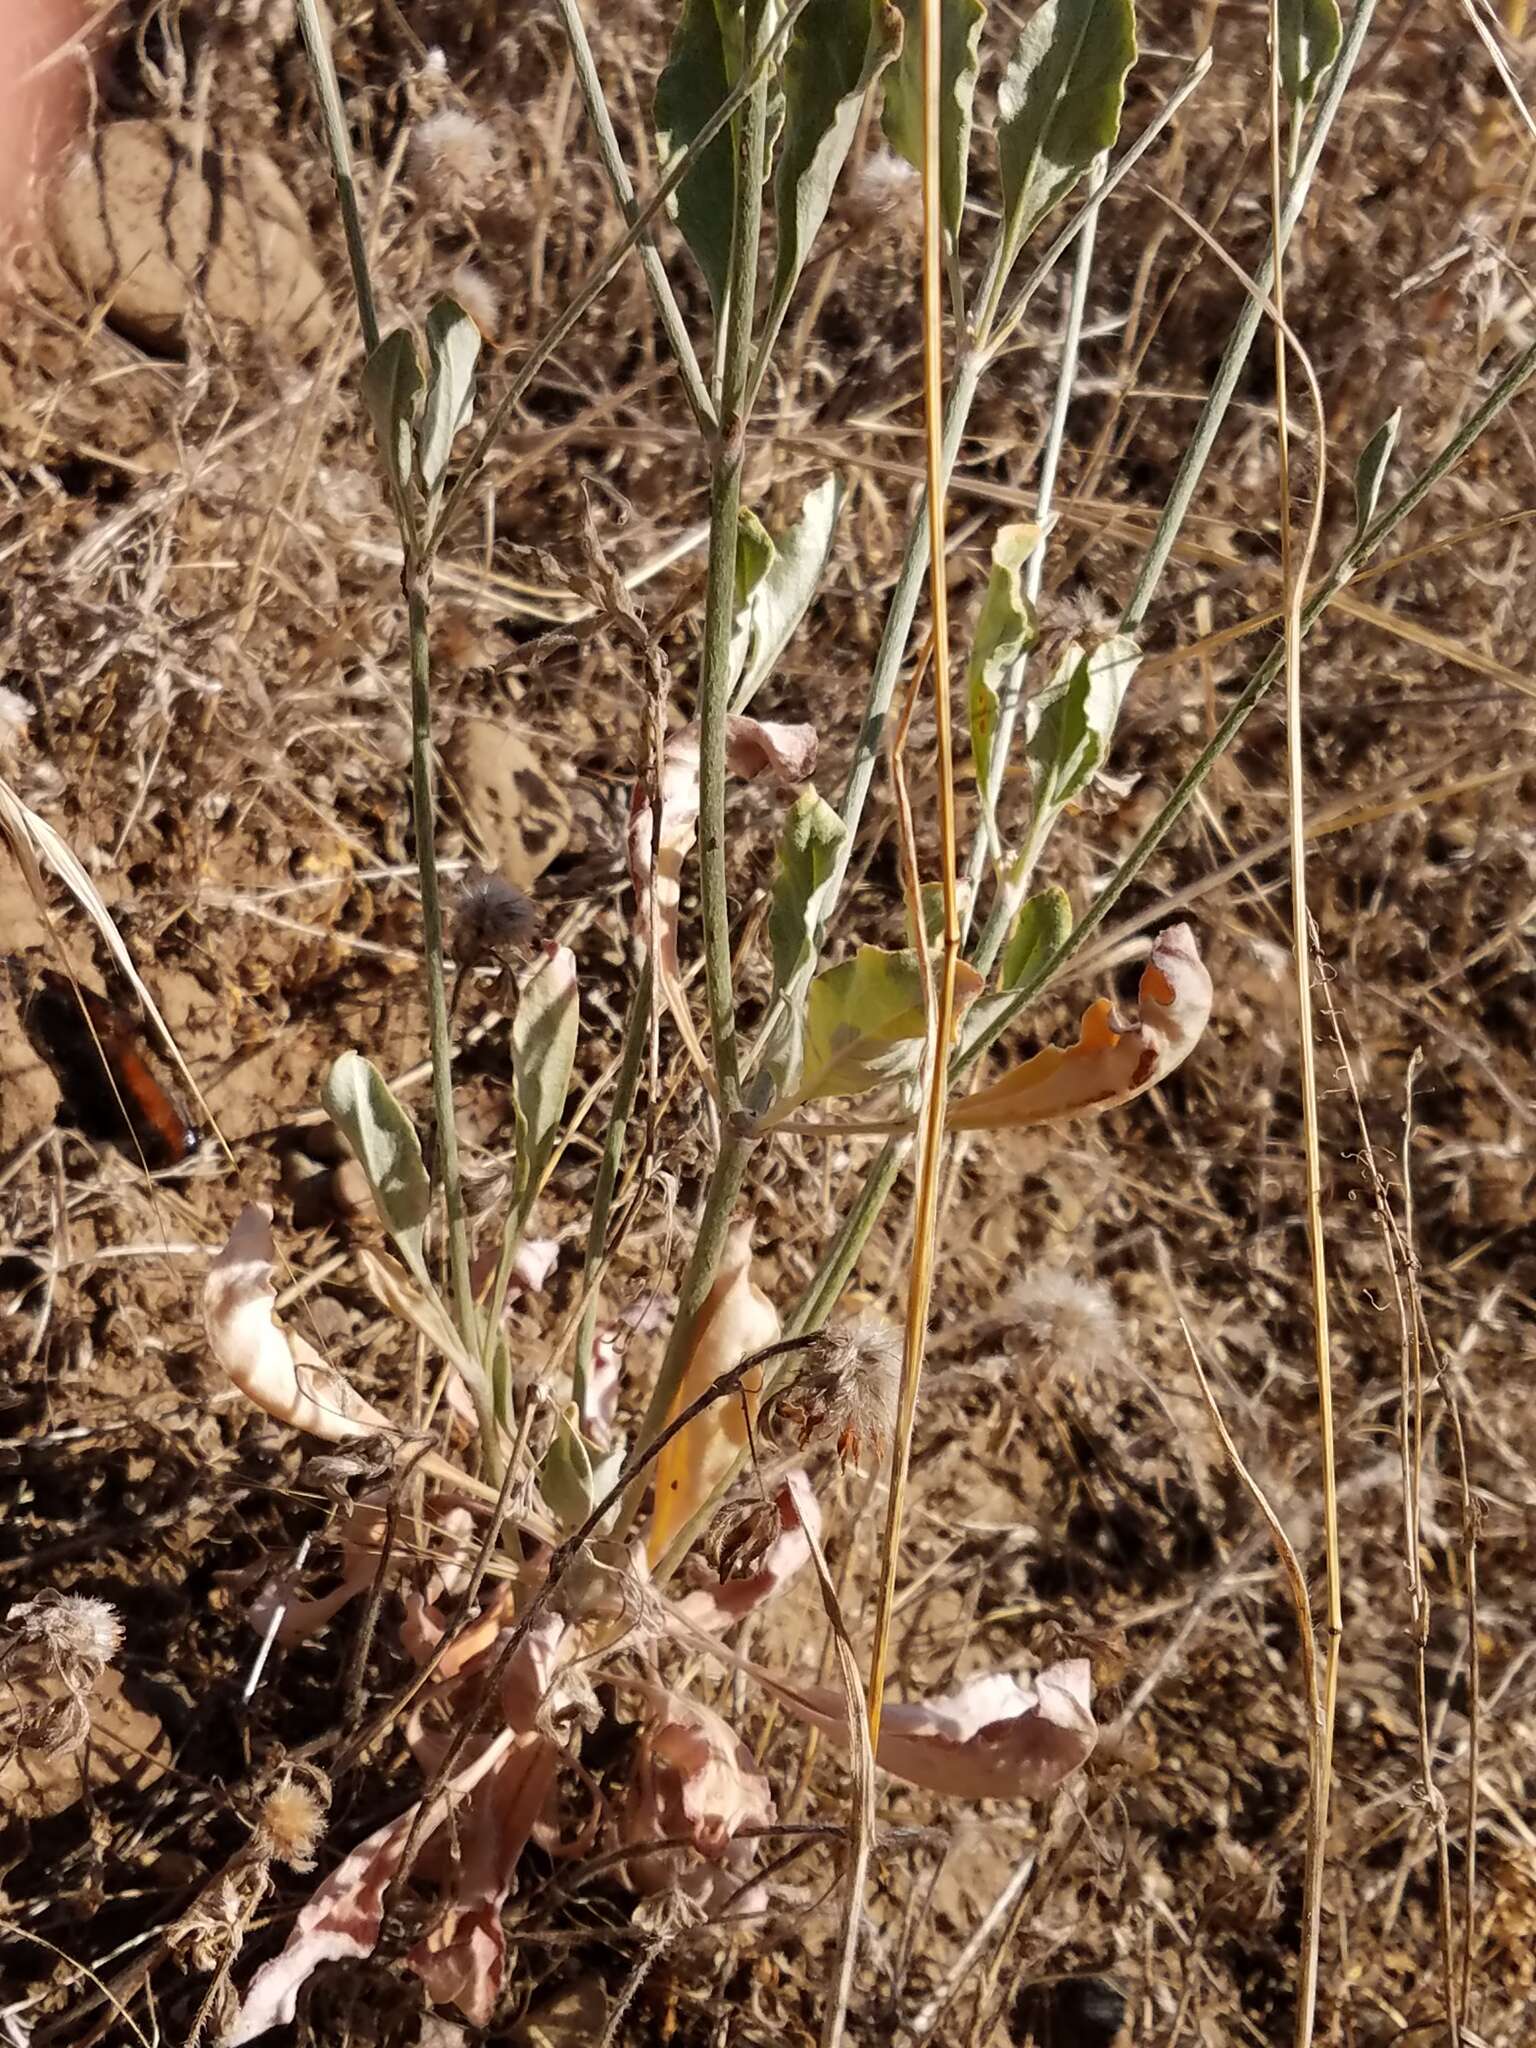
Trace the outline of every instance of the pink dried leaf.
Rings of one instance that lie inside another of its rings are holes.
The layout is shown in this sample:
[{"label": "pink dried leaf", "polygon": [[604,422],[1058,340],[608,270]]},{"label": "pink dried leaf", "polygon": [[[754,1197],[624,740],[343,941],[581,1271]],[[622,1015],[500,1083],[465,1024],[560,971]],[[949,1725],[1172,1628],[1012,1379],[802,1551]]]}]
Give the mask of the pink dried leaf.
[{"label": "pink dried leaf", "polygon": [[[514,1660],[502,1703],[513,1697],[525,1726],[508,1726],[445,1784],[428,1805],[417,1839],[417,1849],[426,1848],[458,1805],[476,1795],[461,1827],[466,1840],[479,1840],[478,1861],[459,1865],[455,1898],[467,1897],[464,1955],[442,1962],[471,1997],[480,1997],[486,1980],[477,1971],[480,1962],[489,1970],[499,1954],[499,1903],[493,1915],[498,1931],[493,1938],[485,1930],[485,1905],[505,1869],[507,1888],[527,1831],[512,1854],[511,1846],[524,1801],[532,1804],[536,1777],[533,1765],[551,1746],[533,1728],[533,1707],[553,1682],[567,1628],[559,1618],[549,1617],[532,1631]],[[234,2048],[295,2017],[298,1995],[314,1970],[326,1961],[368,1956],[378,1941],[384,1894],[396,1874],[421,1801],[353,1850],[304,1905],[283,1952],[256,1973],[225,2044]],[[506,1766],[507,1776],[484,1834],[480,1835],[479,1787]],[[551,1751],[547,1778],[527,1826],[537,1819],[559,1760]],[[453,1945],[449,1940],[432,1953],[441,1956]]]},{"label": "pink dried leaf", "polygon": [[[1047,1666],[1027,1685],[1008,1673],[984,1673],[964,1683],[953,1695],[884,1707],[876,1756],[877,1764],[896,1778],[954,1798],[1043,1799],[1085,1762],[1095,1746],[1097,1730],[1092,1711],[1091,1665],[1084,1658]],[[841,1694],[827,1687],[800,1684],[723,1646],[678,1615],[682,1631],[721,1660],[755,1678],[796,1716],[823,1730],[838,1746],[847,1746],[847,1708]]]},{"label": "pink dried leaf", "polygon": [[[304,1906],[282,1952],[258,1971],[225,2038],[225,2048],[236,2048],[295,2018],[298,1996],[313,1972],[324,1962],[369,1956],[378,1942],[384,1895],[398,1870],[421,1803],[417,1803],[356,1847],[318,1888]],[[508,1752],[515,1739],[509,1730],[495,1737],[479,1755],[452,1778],[433,1799],[416,1840],[419,1847],[440,1828],[456,1804],[467,1798]]]},{"label": "pink dried leaf", "polygon": [[[657,832],[651,797],[643,781],[635,786],[628,830],[629,864],[636,897],[638,929],[646,945],[651,945],[654,914],[656,968],[660,985],[691,1056],[701,1072],[709,1072],[688,1003],[676,949],[683,866],[695,840],[699,809],[700,739],[696,725],[673,734],[665,745],[660,783],[660,828]],[[785,782],[806,780],[814,770],[818,744],[815,728],[805,725],[772,724],[737,715],[727,725],[727,772],[752,780],[766,772]]]},{"label": "pink dried leaf", "polygon": [[[722,1718],[700,1702],[647,1684],[640,1688],[646,1712],[635,1747],[634,1775],[620,1825],[621,1841],[636,1844],[686,1836],[700,1855],[715,1864],[729,1859],[734,1867],[749,1869],[754,1850],[735,1839],[742,1828],[768,1824],[776,1813],[770,1786],[746,1746]],[[631,1883],[644,1893],[668,1890],[678,1884],[681,1866],[677,1851],[634,1857],[627,1866]]]},{"label": "pink dried leaf", "polygon": [[777,1492],[774,1503],[779,1519],[779,1531],[753,1572],[693,1590],[676,1603],[676,1612],[695,1627],[708,1631],[728,1628],[775,1596],[811,1558],[811,1538],[819,1539],[823,1522],[819,1505],[802,1475],[796,1474]]},{"label": "pink dried leaf", "polygon": [[379,1432],[395,1433],[387,1418],[354,1391],[301,1335],[287,1335],[274,1321],[272,1210],[264,1205],[247,1205],[238,1217],[224,1249],[214,1259],[205,1282],[204,1313],[208,1341],[216,1359],[242,1392],[268,1415],[333,1443]]},{"label": "pink dried leaf", "polygon": [[560,1759],[559,1750],[539,1736],[521,1736],[477,1793],[459,1831],[458,1857],[444,1914],[406,1959],[436,2004],[453,2004],[470,2021],[483,2027],[490,2021],[499,2000],[505,1976],[506,1945],[501,1913],[514,1882],[517,1866],[555,1785]]}]

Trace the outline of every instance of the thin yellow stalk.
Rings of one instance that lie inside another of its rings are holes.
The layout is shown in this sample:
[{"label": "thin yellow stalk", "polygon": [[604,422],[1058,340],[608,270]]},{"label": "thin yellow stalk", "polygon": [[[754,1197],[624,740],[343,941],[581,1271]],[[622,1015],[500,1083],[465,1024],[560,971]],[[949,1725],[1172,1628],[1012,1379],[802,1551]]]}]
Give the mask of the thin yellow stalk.
[{"label": "thin yellow stalk", "polygon": [[[1320,1723],[1311,1730],[1311,1795],[1308,1818],[1301,1958],[1295,2029],[1296,2048],[1310,2048],[1315,2028],[1339,1664],[1343,1625],[1335,1434],[1311,985],[1310,925],[1306,889],[1306,833],[1301,680],[1302,605],[1322,501],[1327,462],[1319,446],[1313,524],[1300,562],[1293,546],[1284,285],[1282,130],[1279,66],[1280,0],[1273,0],[1269,57],[1269,162],[1272,227],[1276,257],[1273,276],[1276,409],[1281,505],[1280,537],[1284,611],[1284,670],[1287,782],[1294,963],[1297,1003],[1308,1238],[1319,1412],[1327,1598],[1324,1667]],[[1324,413],[1314,382],[1313,395],[1320,438]]]},{"label": "thin yellow stalk", "polygon": [[914,1214],[912,1272],[908,1295],[902,1373],[867,1696],[870,1745],[878,1744],[908,1472],[932,1283],[946,1096],[947,1051],[952,1035],[960,934],[956,887],[956,848],[944,544],[944,469],[942,449],[942,249],[940,127],[940,0],[923,0],[923,227],[924,396],[927,492],[943,930],[938,993],[930,1019]]}]

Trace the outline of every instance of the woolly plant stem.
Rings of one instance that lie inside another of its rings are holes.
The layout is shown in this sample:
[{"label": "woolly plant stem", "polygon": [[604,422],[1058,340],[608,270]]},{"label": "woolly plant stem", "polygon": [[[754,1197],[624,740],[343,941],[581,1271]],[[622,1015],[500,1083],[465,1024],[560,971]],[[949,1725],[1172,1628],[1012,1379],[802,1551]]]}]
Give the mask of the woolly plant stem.
[{"label": "woolly plant stem", "polygon": [[608,1222],[647,1044],[653,973],[648,960],[637,978],[624,1028],[623,1054],[615,1086],[615,1094],[593,1192],[582,1283],[586,1293],[576,1339],[572,1369],[572,1399],[584,1415],[599,1303],[597,1280],[604,1260]]},{"label": "woolly plant stem", "polygon": [[[640,218],[633,183],[625,164],[577,0],[555,0],[586,111],[595,133],[603,166],[616,200],[631,229]],[[677,366],[689,408],[701,434],[713,434],[717,421],[699,362],[669,278],[647,227],[642,222],[636,249],[661,327]]]},{"label": "woolly plant stem", "polygon": [[[435,842],[435,760],[431,733],[430,610],[430,553],[423,550],[414,519],[400,491],[393,491],[405,565],[402,581],[408,609],[413,819],[422,908],[437,1151],[444,1197],[455,1320],[467,1352],[474,1356],[478,1347],[453,1098],[452,1059],[443,953],[443,927]],[[316,87],[346,240],[363,341],[370,355],[378,348],[380,336],[344,116],[328,35],[316,0],[299,0],[300,23]],[[494,1477],[498,1462],[497,1436],[485,1389],[465,1377],[475,1401],[487,1476]]]}]

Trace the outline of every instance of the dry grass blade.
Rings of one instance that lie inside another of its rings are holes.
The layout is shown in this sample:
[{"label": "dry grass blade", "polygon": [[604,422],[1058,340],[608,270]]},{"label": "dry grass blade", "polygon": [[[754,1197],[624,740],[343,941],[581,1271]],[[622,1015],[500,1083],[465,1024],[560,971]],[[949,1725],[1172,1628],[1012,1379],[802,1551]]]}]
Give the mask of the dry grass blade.
[{"label": "dry grass blade", "polygon": [[848,1864],[844,1885],[844,1917],[836,1976],[823,2021],[821,2048],[838,2048],[843,2039],[860,1938],[864,1926],[863,1904],[868,1863],[875,1825],[875,1763],[865,1715],[857,1656],[842,1613],[840,1600],[812,1518],[802,1514],[801,1525],[809,1544],[811,1561],[834,1644],[838,1669],[847,1707],[852,1782],[848,1831]]},{"label": "dry grass blade", "polygon": [[[1320,1430],[1327,1593],[1327,1632],[1322,1725],[1314,1735],[1312,1800],[1309,1812],[1301,1978],[1295,2026],[1296,2048],[1310,2048],[1315,2025],[1336,1707],[1343,1622],[1334,1409],[1315,1052],[1311,1002],[1311,927],[1307,898],[1301,651],[1305,587],[1321,529],[1327,461],[1324,403],[1310,361],[1286,325],[1283,203],[1280,50],[1284,30],[1280,0],[1273,0],[1269,57],[1269,151],[1271,228],[1275,250],[1273,324],[1284,625],[1287,818],[1289,827],[1292,934],[1302,1104],[1306,1210]],[[1317,481],[1308,536],[1298,559],[1294,544],[1286,359],[1288,346],[1294,348],[1308,385],[1315,420]]]},{"label": "dry grass blade", "polygon": [[43,922],[53,931],[47,892],[39,863],[47,863],[99,933],[107,949],[130,985],[157,1037],[210,1124],[212,1117],[171,1031],[136,966],[96,885],[67,842],[53,827],[20,799],[4,777],[0,777],[0,828],[11,847]]},{"label": "dry grass blade", "polygon": [[[1409,1598],[1419,1745],[1420,1789],[1435,1841],[1443,1999],[1447,2036],[1453,2048],[1460,2048],[1463,2018],[1458,2008],[1449,1841],[1445,1802],[1435,1783],[1427,1669],[1432,1606],[1423,1568],[1423,1516],[1422,1511],[1424,1378],[1421,1331],[1411,1295],[1413,1267],[1373,1145],[1354,1067],[1327,973],[1320,976],[1321,999],[1355,1115],[1361,1142],[1360,1158],[1369,1184],[1391,1285],[1399,1335],[1399,1441],[1403,1513],[1403,1556]],[[1411,1106],[1412,1077],[1420,1058],[1417,1048],[1409,1061],[1408,1100]],[[1405,1117],[1405,1140],[1411,1130],[1411,1107]],[[1454,1392],[1446,1391],[1454,1410]],[[1468,1856],[1474,1839],[1469,1831]]]},{"label": "dry grass blade", "polygon": [[[1307,1223],[1321,1448],[1327,1594],[1327,1634],[1322,1716],[1315,1732],[1303,1938],[1303,1973],[1296,2014],[1296,2048],[1307,2048],[1313,2037],[1318,1980],[1322,1902],[1340,1649],[1343,1631],[1336,1453],[1314,1039],[1311,1008],[1310,934],[1306,891],[1306,845],[1300,660],[1307,578],[1321,529],[1327,459],[1323,398],[1307,353],[1284,319],[1282,264],[1276,266],[1274,299],[1266,298],[1211,237],[1176,201],[1162,195],[1168,205],[1264,307],[1275,332],[1276,408],[1280,466],[1288,832],[1291,861],[1292,929],[1302,1104]],[[1298,556],[1293,545],[1285,360],[1287,347],[1294,353],[1307,383],[1315,420],[1317,483],[1307,538]],[[1278,26],[1271,37],[1271,209],[1278,247],[1280,223]]]}]

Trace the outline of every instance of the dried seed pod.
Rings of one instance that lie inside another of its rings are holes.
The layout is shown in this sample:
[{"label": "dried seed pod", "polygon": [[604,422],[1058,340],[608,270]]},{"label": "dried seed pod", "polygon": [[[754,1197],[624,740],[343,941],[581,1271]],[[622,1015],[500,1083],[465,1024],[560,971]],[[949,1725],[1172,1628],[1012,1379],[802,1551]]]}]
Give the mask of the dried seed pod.
[{"label": "dried seed pod", "polygon": [[889,1442],[894,1422],[902,1349],[901,1333],[874,1319],[862,1318],[846,1324],[827,1326],[807,1349],[801,1369],[769,1400],[762,1417],[763,1434],[777,1445],[801,1447],[826,1439],[834,1440],[842,1463],[858,1463],[866,1447],[879,1456]]}]

